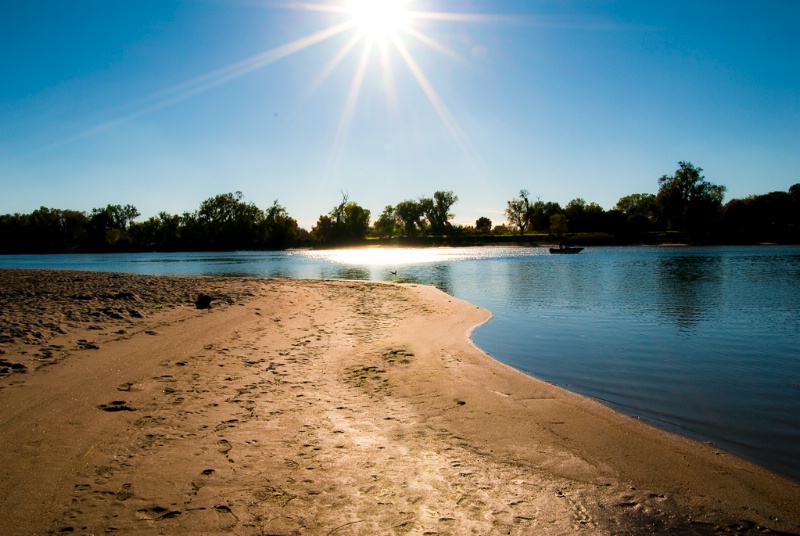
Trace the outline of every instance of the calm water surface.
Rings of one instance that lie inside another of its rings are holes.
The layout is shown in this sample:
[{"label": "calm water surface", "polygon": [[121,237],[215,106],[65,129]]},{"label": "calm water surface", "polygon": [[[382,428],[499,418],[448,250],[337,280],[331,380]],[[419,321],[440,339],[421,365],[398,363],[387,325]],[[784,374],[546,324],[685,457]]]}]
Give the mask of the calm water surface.
[{"label": "calm water surface", "polygon": [[0,256],[0,267],[43,268],[112,271],[146,274],[176,274],[339,279],[391,280],[432,284],[449,293],[491,310],[495,318],[474,332],[474,342],[492,356],[537,377],[600,400],[613,407],[667,429],[712,443],[800,481],[800,247],[753,246],[708,248],[590,248],[578,255],[554,256],[539,248],[481,248],[379,249],[320,251],[96,255]]}]

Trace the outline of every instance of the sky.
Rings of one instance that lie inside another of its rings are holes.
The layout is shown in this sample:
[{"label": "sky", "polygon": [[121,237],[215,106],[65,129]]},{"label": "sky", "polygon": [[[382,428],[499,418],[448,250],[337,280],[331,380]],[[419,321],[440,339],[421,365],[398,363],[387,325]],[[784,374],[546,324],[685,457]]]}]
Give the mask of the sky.
[{"label": "sky", "polygon": [[387,205],[451,190],[460,198],[453,208],[455,223],[472,224],[481,216],[501,224],[506,203],[525,188],[533,198],[565,204],[578,197],[611,210],[623,195],[658,192],[658,177],[675,172],[681,160],[703,168],[706,181],[727,186],[726,200],[788,189],[800,179],[800,1],[786,0],[739,1],[613,0],[286,0],[7,0],[0,5],[0,214],[29,213],[41,206],[86,211],[111,204],[135,205],[144,219],[159,213],[194,212],[202,201],[219,194],[241,191],[245,200],[265,209],[276,200],[307,230],[346,195],[378,217]]}]

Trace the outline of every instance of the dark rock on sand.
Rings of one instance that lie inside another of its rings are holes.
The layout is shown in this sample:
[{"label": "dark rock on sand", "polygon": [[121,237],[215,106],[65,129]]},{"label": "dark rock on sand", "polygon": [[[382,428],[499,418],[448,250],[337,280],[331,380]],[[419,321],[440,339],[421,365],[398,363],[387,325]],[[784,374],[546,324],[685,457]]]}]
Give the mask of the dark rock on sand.
[{"label": "dark rock on sand", "polygon": [[210,308],[212,299],[209,295],[201,293],[198,297],[195,303],[197,309],[205,309]]}]

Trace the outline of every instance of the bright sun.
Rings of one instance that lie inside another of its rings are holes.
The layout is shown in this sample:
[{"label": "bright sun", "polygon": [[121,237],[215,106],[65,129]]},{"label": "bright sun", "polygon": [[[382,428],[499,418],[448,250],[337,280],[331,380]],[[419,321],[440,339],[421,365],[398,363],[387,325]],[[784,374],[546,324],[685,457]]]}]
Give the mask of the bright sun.
[{"label": "bright sun", "polygon": [[377,39],[389,39],[395,36],[398,31],[404,27],[408,15],[406,7],[410,0],[349,0],[348,10],[353,21],[358,29],[369,37]]}]

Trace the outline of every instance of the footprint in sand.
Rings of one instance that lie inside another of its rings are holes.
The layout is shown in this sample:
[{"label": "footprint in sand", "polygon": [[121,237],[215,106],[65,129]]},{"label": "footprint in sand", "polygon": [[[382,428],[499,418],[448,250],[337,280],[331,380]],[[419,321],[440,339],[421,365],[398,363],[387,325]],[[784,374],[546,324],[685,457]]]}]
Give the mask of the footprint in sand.
[{"label": "footprint in sand", "polygon": [[154,521],[173,518],[181,515],[181,510],[172,510],[156,505],[148,507],[137,510],[136,514],[139,519],[150,520],[154,520]]},{"label": "footprint in sand", "polygon": [[200,472],[200,476],[192,480],[192,490],[195,495],[198,491],[207,485],[209,481],[209,477],[215,473],[215,469],[206,469]]},{"label": "footprint in sand", "polygon": [[115,400],[107,404],[102,404],[98,405],[98,408],[104,411],[108,412],[131,411],[135,411],[135,408],[128,406],[124,400]]},{"label": "footprint in sand", "polygon": [[228,440],[222,439],[217,442],[218,446],[218,451],[222,454],[226,455],[231,451],[232,447],[231,443]]},{"label": "footprint in sand", "polygon": [[225,505],[215,505],[214,507],[219,519],[219,528],[223,530],[230,530],[238,524],[238,517],[233,512],[229,506]]}]

